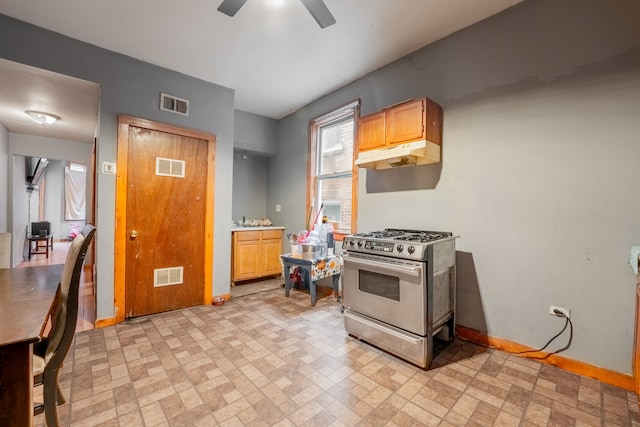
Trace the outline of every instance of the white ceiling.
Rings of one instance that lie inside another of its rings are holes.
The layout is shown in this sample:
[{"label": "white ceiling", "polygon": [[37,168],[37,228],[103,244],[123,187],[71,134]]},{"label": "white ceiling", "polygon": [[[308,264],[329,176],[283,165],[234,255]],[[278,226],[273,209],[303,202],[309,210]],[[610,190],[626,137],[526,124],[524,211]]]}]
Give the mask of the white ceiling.
[{"label": "white ceiling", "polygon": [[[95,137],[99,99],[99,85],[72,77],[5,60],[0,58],[0,123],[11,132],[16,133],[33,135],[77,142],[92,143]],[[62,119],[50,126],[44,126],[34,123],[24,111],[28,110],[42,111],[59,115]]]},{"label": "white ceiling", "polygon": [[[99,1],[73,0],[1,0],[0,8],[1,13],[71,37],[157,65],[230,88],[235,89],[235,109],[275,118],[280,118],[354,80],[407,54],[522,1],[513,0],[324,0],[338,23],[322,30],[299,0],[249,0],[232,19],[216,10],[222,0],[121,0]],[[61,105],[49,110],[65,118],[67,105],[64,98],[56,98]],[[13,84],[0,68],[0,85]],[[21,97],[30,100],[43,94],[33,93]],[[9,100],[0,86],[3,103]],[[23,91],[34,91],[23,81]],[[0,109],[0,124],[7,120]],[[277,1],[283,3],[279,8],[272,5]]]}]

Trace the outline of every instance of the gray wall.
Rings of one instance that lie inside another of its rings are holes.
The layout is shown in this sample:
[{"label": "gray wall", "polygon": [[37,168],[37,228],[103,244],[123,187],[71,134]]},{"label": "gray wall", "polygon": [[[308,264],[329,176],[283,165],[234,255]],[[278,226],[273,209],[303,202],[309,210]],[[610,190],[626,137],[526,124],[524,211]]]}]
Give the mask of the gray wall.
[{"label": "gray wall", "polygon": [[50,221],[52,231],[56,240],[66,236],[68,231],[65,226],[63,233],[61,232],[64,215],[64,168],[65,164],[60,160],[52,160],[47,167],[45,178],[46,181],[44,206],[45,220]]},{"label": "gray wall", "polygon": [[273,119],[247,112],[235,110],[234,119],[234,146],[236,149],[259,153],[269,156],[276,154],[277,146],[277,121]]},{"label": "gray wall", "polygon": [[[267,180],[268,156],[272,156],[276,153],[277,143],[277,121],[273,119],[235,109],[234,116],[234,158],[232,216],[234,221],[241,220],[244,215],[248,219],[257,219],[267,217]],[[246,154],[247,158],[242,158],[242,154]]]},{"label": "gray wall", "polygon": [[[634,326],[634,275],[628,264],[629,248],[640,241],[640,200],[637,189],[640,144],[640,3],[633,0],[530,0],[439,41],[334,92],[280,121],[278,154],[269,161],[268,215],[276,203],[282,203],[281,223],[291,230],[303,226],[308,122],[312,118],[360,97],[364,115],[410,97],[429,96],[444,107],[443,159],[440,164],[381,171],[360,170],[358,229],[365,232],[390,226],[451,231],[461,236],[457,241],[458,259],[457,323],[533,347],[541,346],[561,329],[565,321],[548,315],[549,305],[560,305],[572,309],[573,341],[564,356],[624,373],[630,374]],[[563,348],[568,338],[566,332],[548,350]]]},{"label": "gray wall", "polygon": [[11,265],[14,266],[21,262],[24,256],[28,256],[28,246],[26,238],[27,228],[30,222],[37,219],[39,204],[39,193],[36,191],[28,192],[25,183],[25,165],[24,158],[20,156],[9,156],[8,169],[10,176],[10,186],[9,197],[11,209],[10,213],[11,223],[9,230],[12,234],[12,244]]},{"label": "gray wall", "polygon": [[[5,166],[0,168],[0,201],[4,201],[7,200],[9,192],[9,168],[8,166],[10,157],[8,153],[9,147],[9,134],[6,128],[0,124],[0,166]],[[0,233],[6,232],[10,232],[8,224],[8,220],[10,205],[9,203],[0,203]]]},{"label": "gray wall", "polygon": [[233,197],[232,216],[234,220],[242,220],[243,216],[247,219],[257,219],[266,217],[267,203],[267,173],[268,159],[251,153],[247,154],[247,159],[242,159],[243,151],[236,151],[234,155],[233,184]]},{"label": "gray wall", "polygon": [[[117,126],[117,114],[126,114],[208,132],[217,135],[216,153],[213,280],[213,294],[218,295],[228,293],[230,285],[231,201],[233,159],[234,91],[229,89],[139,61],[0,15],[0,57],[91,81],[101,85],[99,127],[96,156],[98,165],[105,161],[114,162],[116,158]],[[114,257],[115,175],[97,174],[97,209],[95,221],[98,228],[96,238],[97,276],[96,281],[97,319],[114,317]],[[190,100],[190,116],[186,117],[160,111],[158,107],[160,92],[170,93]]]}]

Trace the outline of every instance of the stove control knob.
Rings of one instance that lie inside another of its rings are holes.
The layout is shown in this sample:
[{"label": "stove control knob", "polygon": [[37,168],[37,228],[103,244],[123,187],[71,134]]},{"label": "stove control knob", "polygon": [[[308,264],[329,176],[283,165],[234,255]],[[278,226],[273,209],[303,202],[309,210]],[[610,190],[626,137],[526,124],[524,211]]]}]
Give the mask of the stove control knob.
[{"label": "stove control knob", "polygon": [[404,248],[402,244],[398,244],[396,248],[397,252],[400,253],[404,250]]},{"label": "stove control knob", "polygon": [[363,245],[363,241],[358,241],[358,247],[362,247]]},{"label": "stove control knob", "polygon": [[350,240],[349,243],[349,245],[353,247],[355,243],[355,242],[354,240]]},{"label": "stove control knob", "polygon": [[415,251],[415,247],[413,246],[409,246],[407,250],[408,250],[409,254],[413,254]]}]

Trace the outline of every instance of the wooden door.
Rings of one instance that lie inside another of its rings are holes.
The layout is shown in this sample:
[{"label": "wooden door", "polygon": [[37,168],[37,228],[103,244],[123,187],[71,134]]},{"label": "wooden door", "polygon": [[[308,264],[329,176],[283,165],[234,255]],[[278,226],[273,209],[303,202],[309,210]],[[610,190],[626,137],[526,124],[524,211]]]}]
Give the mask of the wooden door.
[{"label": "wooden door", "polygon": [[202,304],[204,300],[205,281],[204,277],[205,223],[207,180],[208,141],[159,130],[128,126],[128,135],[126,218],[126,234],[125,309],[126,317],[134,317],[178,309]]}]

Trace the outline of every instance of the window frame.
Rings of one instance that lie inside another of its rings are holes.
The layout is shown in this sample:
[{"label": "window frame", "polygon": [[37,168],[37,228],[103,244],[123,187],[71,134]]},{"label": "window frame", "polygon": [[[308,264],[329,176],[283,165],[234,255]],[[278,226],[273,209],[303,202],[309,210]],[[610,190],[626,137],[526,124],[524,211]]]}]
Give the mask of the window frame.
[{"label": "window frame", "polygon": [[317,212],[312,212],[311,202],[318,199],[317,195],[318,183],[318,142],[319,130],[322,126],[345,119],[347,117],[352,116],[354,125],[353,134],[353,159],[351,171],[352,188],[351,205],[351,220],[350,229],[348,233],[336,230],[334,233],[334,240],[341,241],[346,235],[357,233],[358,190],[359,168],[355,165],[355,161],[358,151],[358,128],[360,113],[360,99],[350,102],[332,111],[310,120],[309,124],[308,139],[307,188],[306,208],[305,212],[306,216],[306,226],[312,228],[314,224],[312,222],[315,218]]}]

